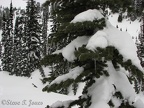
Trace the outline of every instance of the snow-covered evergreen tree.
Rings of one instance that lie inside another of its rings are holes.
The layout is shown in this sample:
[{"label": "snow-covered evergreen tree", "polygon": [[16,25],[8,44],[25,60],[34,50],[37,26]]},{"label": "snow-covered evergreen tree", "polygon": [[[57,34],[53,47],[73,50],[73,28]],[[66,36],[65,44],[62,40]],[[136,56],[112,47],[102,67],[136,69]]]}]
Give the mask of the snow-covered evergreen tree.
[{"label": "snow-covered evergreen tree", "polygon": [[7,46],[6,48],[7,44],[7,40],[6,42],[7,37],[6,32],[6,21],[7,21],[5,17],[5,14],[3,14],[2,25],[2,36],[1,34],[2,38],[2,44],[4,48],[4,52],[2,52],[2,56],[3,54],[2,58],[2,62],[3,70],[6,70],[7,68],[7,63],[6,65],[7,62],[6,57],[7,59],[7,54],[6,56],[7,52],[6,53],[7,49]]},{"label": "snow-covered evergreen tree", "polygon": [[12,1],[10,5],[9,16],[6,22],[6,23],[5,27],[6,25],[5,31],[3,31],[2,40],[4,49],[3,56],[2,60],[3,70],[6,71],[10,72],[10,75],[13,67],[13,62],[12,64],[13,60],[13,55],[12,57],[13,53],[13,10]]},{"label": "snow-covered evergreen tree", "polygon": [[13,55],[13,59],[14,57],[13,64],[13,68],[12,73],[18,76],[24,76],[23,70],[22,68],[24,64],[23,61],[24,57],[23,59],[23,50],[24,50],[23,46],[24,48],[23,43],[23,37],[25,36],[24,33],[24,19],[23,15],[18,14],[16,18],[14,33],[13,44],[13,52],[14,50]]},{"label": "snow-covered evergreen tree", "polygon": [[21,52],[19,52],[21,55],[21,65],[20,69],[21,71],[21,75],[24,76],[30,77],[30,73],[29,66],[30,60],[28,55],[29,53],[29,51],[27,43],[28,38],[27,33],[27,25],[26,21],[27,23],[27,18],[26,14],[23,14],[20,18],[20,22],[21,22],[20,26],[23,28],[20,28],[24,30],[21,31],[22,33],[21,48]]},{"label": "snow-covered evergreen tree", "polygon": [[41,50],[40,46],[41,44],[41,26],[38,21],[38,14],[36,2],[33,0],[28,0],[26,10],[26,17],[27,15],[26,22],[26,45],[29,58],[28,67],[27,66],[29,74],[31,74],[31,71],[32,73],[35,69],[39,68],[40,65],[39,60],[40,62]]},{"label": "snow-covered evergreen tree", "polygon": [[[91,0],[90,1],[84,0],[78,0],[74,1],[70,0],[69,1],[63,0],[59,1],[59,0],[54,1],[50,0],[50,4],[52,8],[52,13],[55,17],[52,34],[50,35],[57,46],[56,51],[47,56],[43,59],[42,63],[46,65],[52,65],[53,69],[50,77],[44,79],[44,81],[49,81],[50,83],[42,90],[49,92],[53,91],[56,92],[67,93],[69,89],[73,87],[73,84],[78,84],[82,82],[85,84],[82,94],[77,100],[72,100],[61,102],[57,102],[52,105],[51,104],[51,108],[70,108],[73,106],[77,105],[81,108],[108,108],[112,107],[127,108],[132,108],[136,107],[138,108],[138,104],[144,105],[140,100],[136,98],[136,92],[141,91],[141,85],[143,77],[143,70],[138,59],[136,51],[136,47],[133,42],[130,36],[126,32],[122,32],[117,29],[111,25],[98,9],[103,8],[103,4],[96,5],[99,1]],[[133,82],[136,80],[139,86],[137,87],[133,87]],[[120,4],[115,3],[119,6]]]},{"label": "snow-covered evergreen tree", "polygon": [[136,38],[136,44],[138,49],[137,54],[138,52],[138,56],[141,62],[141,64],[144,68],[144,13],[142,16],[142,20],[141,29],[139,35],[137,40]]}]

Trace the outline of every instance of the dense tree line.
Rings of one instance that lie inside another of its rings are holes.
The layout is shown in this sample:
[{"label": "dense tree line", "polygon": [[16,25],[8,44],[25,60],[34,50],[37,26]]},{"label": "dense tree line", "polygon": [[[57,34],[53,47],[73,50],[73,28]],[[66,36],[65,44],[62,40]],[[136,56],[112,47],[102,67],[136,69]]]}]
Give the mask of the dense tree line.
[{"label": "dense tree line", "polygon": [[40,4],[33,0],[28,0],[27,3],[26,9],[19,9],[13,8],[12,2],[10,5],[10,9],[9,7],[8,12],[3,11],[2,16],[2,45],[3,49],[2,54],[2,70],[4,71],[8,71],[11,75],[24,76],[30,77],[31,73],[36,69],[40,69],[41,71],[41,73],[44,77],[44,74],[42,68],[40,64],[40,61],[43,56],[43,53],[47,51],[43,50],[42,50],[45,45],[44,42],[45,39],[46,41],[47,36],[48,35],[41,31],[44,29],[47,31],[47,27],[45,26],[43,27],[44,24],[47,23],[47,19],[45,22],[42,22],[42,19],[49,13],[43,14],[43,9],[40,5]]}]

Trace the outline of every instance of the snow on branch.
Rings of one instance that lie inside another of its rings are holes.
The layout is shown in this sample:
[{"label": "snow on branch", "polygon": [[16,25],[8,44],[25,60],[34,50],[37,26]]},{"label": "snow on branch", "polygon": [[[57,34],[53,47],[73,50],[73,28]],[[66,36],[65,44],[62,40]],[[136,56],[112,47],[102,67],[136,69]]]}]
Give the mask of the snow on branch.
[{"label": "snow on branch", "polygon": [[75,55],[74,54],[75,50],[76,50],[83,45],[87,44],[89,38],[85,36],[81,36],[83,37],[78,37],[65,47],[63,48],[62,53],[62,54],[64,57],[65,58],[69,61],[72,61],[76,59]]},{"label": "snow on branch", "polygon": [[70,86],[75,80],[78,76],[79,78],[79,74],[80,76],[81,74],[84,70],[84,69],[85,68],[81,67],[78,66],[74,68],[69,71],[69,73],[62,75],[58,77],[54,80],[47,86],[42,90],[45,91],[49,92],[53,91],[60,90],[62,86],[64,88],[65,88]]},{"label": "snow on branch", "polygon": [[106,21],[106,28],[105,28],[102,30],[97,31],[89,40],[87,45],[87,49],[94,51],[97,47],[106,48],[108,46],[114,46],[120,53],[121,54],[122,54],[124,58],[123,60],[126,61],[130,59],[131,60],[133,65],[137,66],[138,69],[142,71],[143,71],[143,70],[140,64],[140,61],[137,56],[137,49],[135,44],[131,38],[131,36],[126,32],[119,31],[119,30],[111,25],[110,22]]},{"label": "snow on branch", "polygon": [[69,73],[62,75],[58,77],[53,81],[51,82],[49,86],[53,85],[54,84],[60,84],[60,83],[65,81],[69,79],[75,79],[84,71],[83,67],[79,67],[78,65],[78,67],[71,69]]},{"label": "snow on branch", "polygon": [[101,12],[96,9],[90,9],[81,13],[76,16],[75,17],[71,22],[72,23],[80,22],[89,21],[94,21],[95,19],[99,19],[98,20],[102,18],[104,18],[104,16],[100,13]]}]

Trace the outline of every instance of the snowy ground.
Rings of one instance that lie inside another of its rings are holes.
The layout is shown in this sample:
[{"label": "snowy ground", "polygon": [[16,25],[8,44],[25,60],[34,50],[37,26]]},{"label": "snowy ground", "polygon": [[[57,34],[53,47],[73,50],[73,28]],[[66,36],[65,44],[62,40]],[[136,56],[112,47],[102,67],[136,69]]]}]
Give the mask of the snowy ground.
[{"label": "snowy ground", "polygon": [[[54,93],[50,93],[42,92],[41,90],[43,86],[40,80],[38,79],[41,79],[40,75],[38,71],[35,71],[31,78],[18,77],[14,76],[9,76],[7,72],[0,71],[0,108],[43,108],[47,105],[49,104],[50,105],[55,102],[59,100],[64,101],[64,100],[75,99],[78,97],[76,96],[68,96]],[[36,89],[33,85],[34,83],[37,87]],[[143,95],[140,95],[143,100],[144,102],[144,97],[141,96]],[[47,71],[48,73],[48,69],[46,69]],[[78,107],[73,107],[76,108]]]},{"label": "snowy ground", "polygon": [[137,37],[140,32],[140,28],[141,22],[139,20],[141,19],[134,20],[136,21],[131,21],[127,18],[128,19],[123,19],[123,21],[119,23],[117,20],[119,15],[119,14],[116,13],[116,14],[109,15],[108,18],[111,24],[115,27],[118,25],[118,28],[119,30],[122,29],[122,31],[126,31],[133,37]]},{"label": "snowy ground", "polygon": [[[9,76],[7,72],[0,71],[0,108],[43,108],[49,104],[50,105],[56,101],[61,100],[76,99],[76,97],[72,96],[68,96],[54,93],[50,93],[42,92],[43,85],[42,84],[40,80],[41,79],[40,75],[38,71],[35,71],[31,78],[18,77],[14,76]],[[37,88],[34,87],[33,84],[37,86]],[[47,71],[48,73],[48,68]]]}]

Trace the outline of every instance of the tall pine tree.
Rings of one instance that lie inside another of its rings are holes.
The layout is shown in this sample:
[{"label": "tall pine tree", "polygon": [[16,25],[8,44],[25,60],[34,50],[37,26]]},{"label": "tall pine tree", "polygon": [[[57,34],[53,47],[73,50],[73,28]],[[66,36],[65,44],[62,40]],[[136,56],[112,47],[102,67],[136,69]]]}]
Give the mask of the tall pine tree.
[{"label": "tall pine tree", "polygon": [[4,51],[2,53],[2,62],[3,70],[7,70],[7,66],[8,68],[7,63],[7,40],[6,27],[6,21],[7,21],[5,17],[5,15],[3,12],[2,26],[2,44]]},{"label": "tall pine tree", "polygon": [[13,59],[14,57],[13,64],[13,68],[12,73],[18,76],[25,76],[24,72],[23,65],[26,64],[24,61],[25,58],[27,58],[26,54],[25,57],[23,55],[25,54],[24,50],[25,52],[24,48],[25,50],[23,38],[25,37],[24,32],[24,19],[23,15],[18,15],[16,18],[14,33],[13,44],[13,52],[14,50],[13,55]]},{"label": "tall pine tree", "polygon": [[[13,10],[12,1],[10,5],[9,16],[6,22],[5,26],[6,27],[4,32],[3,30],[2,40],[4,49],[3,56],[2,60],[3,70],[6,71],[10,72],[10,74],[12,74],[11,71],[12,71],[13,65],[13,55],[12,57],[13,53]],[[5,23],[5,18],[3,20]]]},{"label": "tall pine tree", "polygon": [[40,61],[39,63],[41,56],[41,47],[40,49],[41,43],[41,26],[38,21],[38,14],[36,2],[33,0],[28,0],[26,10],[26,29],[25,27],[26,33],[26,43],[27,51],[26,51],[28,55],[29,59],[28,65],[27,69],[28,67],[28,74],[30,75],[34,70],[39,68],[40,66]]}]

